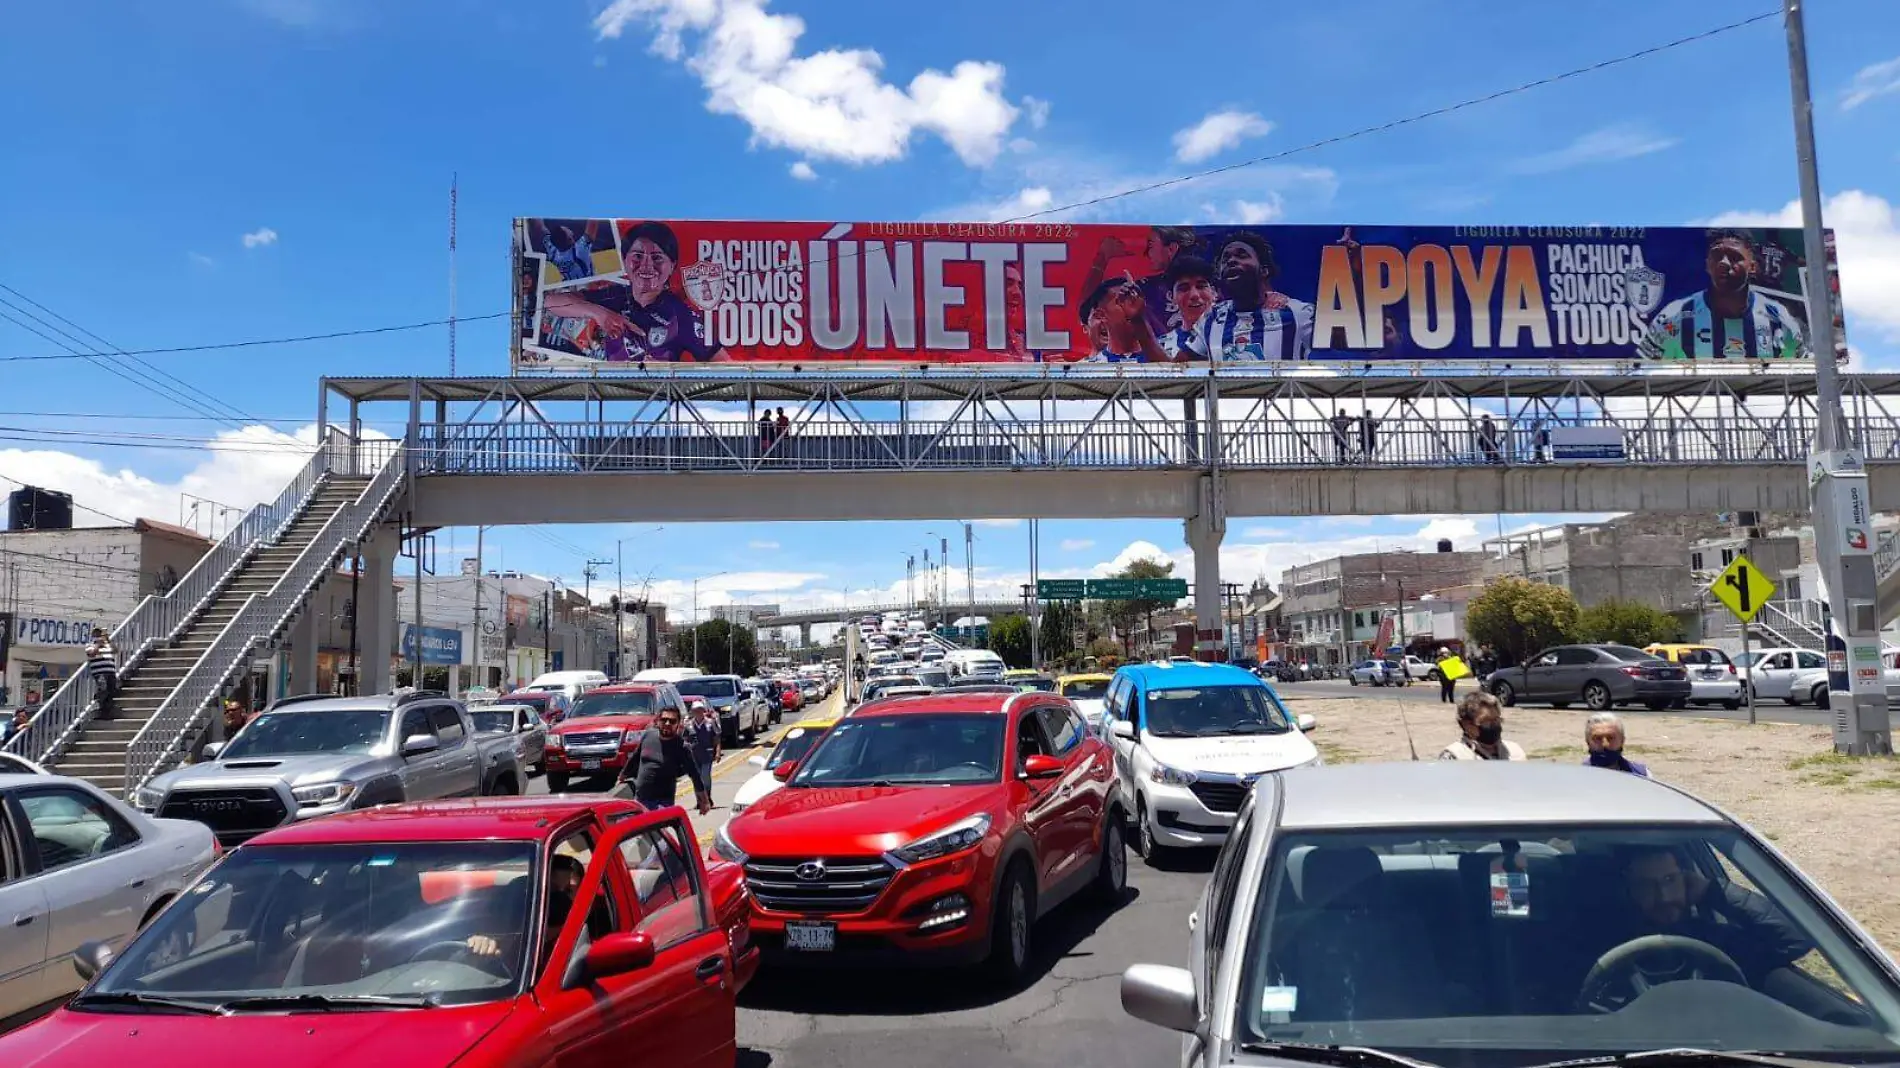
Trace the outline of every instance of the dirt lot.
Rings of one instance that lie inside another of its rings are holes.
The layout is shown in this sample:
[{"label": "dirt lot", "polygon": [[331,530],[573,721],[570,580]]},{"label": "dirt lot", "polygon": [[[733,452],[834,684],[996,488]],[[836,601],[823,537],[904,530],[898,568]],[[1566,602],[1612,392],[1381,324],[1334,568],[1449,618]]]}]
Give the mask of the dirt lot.
[{"label": "dirt lot", "polygon": [[[1630,757],[1648,764],[1654,776],[1680,786],[1736,815],[1772,841],[1832,895],[1892,953],[1900,952],[1900,849],[1900,759],[1850,759],[1833,755],[1830,731],[1820,727],[1759,725],[1624,711]],[[1288,693],[1294,711],[1314,713],[1320,724],[1312,737],[1330,762],[1409,760],[1401,709],[1423,758],[1432,759],[1457,733],[1448,707],[1396,699],[1301,699]],[[1573,762],[1583,761],[1582,711],[1516,707],[1506,711],[1505,730],[1533,759]]]}]

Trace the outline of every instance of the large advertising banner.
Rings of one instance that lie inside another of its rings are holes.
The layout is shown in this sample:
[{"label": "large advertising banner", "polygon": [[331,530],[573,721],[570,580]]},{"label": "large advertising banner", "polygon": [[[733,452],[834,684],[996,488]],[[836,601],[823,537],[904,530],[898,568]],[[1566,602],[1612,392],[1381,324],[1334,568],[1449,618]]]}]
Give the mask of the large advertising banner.
[{"label": "large advertising banner", "polygon": [[1192,364],[1240,367],[1301,361],[1635,361],[1681,363],[1811,360],[1802,234],[1799,230],[1616,227],[1156,226],[1097,224],[856,223],[537,218],[516,220],[515,371],[593,372],[724,361],[757,365]]}]

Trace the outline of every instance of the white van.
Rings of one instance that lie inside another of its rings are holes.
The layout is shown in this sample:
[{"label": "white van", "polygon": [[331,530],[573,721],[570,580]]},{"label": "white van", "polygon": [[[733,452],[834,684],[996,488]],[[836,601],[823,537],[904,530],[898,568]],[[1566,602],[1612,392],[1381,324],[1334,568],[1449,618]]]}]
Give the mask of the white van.
[{"label": "white van", "polygon": [[954,677],[973,680],[1001,680],[1006,669],[1005,663],[999,655],[992,651],[979,649],[957,649],[943,659]]},{"label": "white van", "polygon": [[672,667],[647,669],[636,674],[631,682],[660,682],[677,683],[684,680],[701,676],[703,672],[695,667]]},{"label": "white van", "polygon": [[567,670],[541,674],[521,689],[528,691],[550,691],[563,693],[571,704],[587,691],[607,684],[609,680],[605,673],[597,670]]}]

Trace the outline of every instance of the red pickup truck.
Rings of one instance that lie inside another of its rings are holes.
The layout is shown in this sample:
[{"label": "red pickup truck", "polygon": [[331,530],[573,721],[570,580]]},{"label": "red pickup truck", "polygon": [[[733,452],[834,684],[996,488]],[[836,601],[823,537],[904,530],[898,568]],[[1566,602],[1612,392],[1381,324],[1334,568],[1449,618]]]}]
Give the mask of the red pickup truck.
[{"label": "red pickup truck", "polygon": [[780,962],[868,957],[897,965],[988,962],[1004,984],[1019,983],[1030,966],[1034,921],[1082,890],[1118,901],[1125,887],[1124,807],[1108,744],[1089,731],[1073,703],[1051,692],[943,693],[872,701],[838,722],[803,760],[773,770],[787,785],[755,803],[717,832],[712,849],[717,857],[743,865],[753,904],[753,937]]},{"label": "red pickup truck", "polygon": [[565,719],[550,729],[546,746],[545,771],[548,788],[553,793],[563,793],[575,778],[617,778],[625,766],[629,755],[660,709],[670,708],[684,715],[684,700],[672,684],[663,682],[606,685],[587,692],[577,700]]},{"label": "red pickup truck", "polygon": [[50,1017],[0,1038],[0,1064],[60,1068],[132,1063],[154,1068],[270,1063],[275,1068],[323,1068],[359,1057],[414,1068],[496,1068],[524,1064],[623,1066],[629,1056],[671,1066],[730,1068],[736,1056],[735,996],[756,969],[757,952],[748,942],[746,889],[736,867],[702,862],[683,811],[602,797],[440,801],[391,806],[290,825],[253,839],[217,863],[115,957],[103,943],[87,943],[74,957],[89,986]]}]

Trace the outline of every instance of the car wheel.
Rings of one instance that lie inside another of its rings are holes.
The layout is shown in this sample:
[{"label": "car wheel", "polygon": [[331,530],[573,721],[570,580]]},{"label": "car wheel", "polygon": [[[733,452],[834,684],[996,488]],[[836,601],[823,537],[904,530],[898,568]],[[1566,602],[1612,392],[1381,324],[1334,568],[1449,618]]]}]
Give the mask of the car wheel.
[{"label": "car wheel", "polygon": [[727,748],[738,748],[740,741],[739,732],[736,723],[730,729],[723,729],[721,734],[722,744]]},{"label": "car wheel", "polygon": [[1156,840],[1151,827],[1144,799],[1138,799],[1135,817],[1136,851],[1146,862],[1152,865],[1158,860],[1164,849]]},{"label": "car wheel", "polygon": [[1127,876],[1127,853],[1122,821],[1118,813],[1112,813],[1103,828],[1103,856],[1094,885],[1095,897],[1105,904],[1118,904],[1124,896]]},{"label": "car wheel", "polygon": [[1731,711],[1737,710],[1742,706],[1743,702],[1739,700],[1725,700],[1720,703],[1724,709]]},{"label": "car wheel", "polygon": [[1553,701],[1551,704],[1553,709],[1558,710],[1567,710],[1571,703],[1567,701]]},{"label": "car wheel", "polygon": [[994,906],[995,911],[991,919],[992,944],[988,963],[993,976],[1000,985],[1012,988],[1020,985],[1028,970],[1033,938],[1033,893],[1025,864],[1017,860],[1008,870]]},{"label": "car wheel", "polygon": [[1649,701],[1645,703],[1645,707],[1652,712],[1659,712],[1664,710],[1670,706],[1670,703],[1665,701]]},{"label": "car wheel", "polygon": [[1668,703],[1669,708],[1677,710],[1684,710],[1688,708],[1689,704],[1688,699],[1677,699]]},{"label": "car wheel", "polygon": [[1492,693],[1504,708],[1514,707],[1516,700],[1514,687],[1509,682],[1499,681],[1492,685]]},{"label": "car wheel", "polygon": [[551,795],[565,792],[569,788],[570,776],[566,773],[548,773],[546,777],[546,784]]},{"label": "car wheel", "polygon": [[1827,682],[1815,684],[1810,694],[1812,702],[1820,709],[1825,710],[1830,707],[1830,693]]},{"label": "car wheel", "polygon": [[1582,696],[1585,706],[1592,711],[1607,711],[1613,707],[1613,699],[1610,690],[1600,682],[1593,681],[1585,684],[1582,692]]},{"label": "car wheel", "polygon": [[[1352,674],[1349,678],[1349,684],[1356,687],[1359,683],[1358,677]],[[1288,681],[1283,679],[1282,681]]]},{"label": "car wheel", "polygon": [[1800,704],[1799,700],[1791,695],[1783,697],[1782,699],[1787,706],[1797,706]]}]

